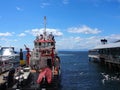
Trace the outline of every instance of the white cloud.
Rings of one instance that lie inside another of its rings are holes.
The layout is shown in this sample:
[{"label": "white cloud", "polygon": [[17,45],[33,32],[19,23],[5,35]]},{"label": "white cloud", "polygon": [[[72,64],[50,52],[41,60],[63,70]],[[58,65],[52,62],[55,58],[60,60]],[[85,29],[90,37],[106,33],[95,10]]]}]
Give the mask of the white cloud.
[{"label": "white cloud", "polygon": [[93,28],[95,29],[89,27],[85,25],[80,26],[82,27],[74,27],[68,28],[68,32],[73,33],[77,33],[90,34],[97,34],[101,32],[102,31],[97,28]]},{"label": "white cloud", "polygon": [[17,44],[15,43],[19,40],[13,38],[9,38],[4,37],[0,38],[0,45],[5,46],[12,46]]},{"label": "white cloud", "polygon": [[11,32],[7,32],[5,33],[0,33],[0,36],[13,36],[11,35],[15,33],[14,32],[10,33]]},{"label": "white cloud", "polygon": [[47,29],[47,30],[48,33],[53,32],[51,33],[55,36],[62,36],[64,34],[57,29]]},{"label": "white cloud", "polygon": [[59,50],[63,49],[61,50],[66,49],[74,50],[78,50],[82,49],[80,46],[80,44],[83,40],[83,38],[79,37],[68,37],[66,38],[62,37],[57,41],[56,42],[57,49],[61,49]]},{"label": "white cloud", "polygon": [[7,41],[9,40],[3,37],[1,38],[0,39],[2,41]]},{"label": "white cloud", "polygon": [[18,36],[22,37],[27,35],[24,33],[20,33]]},{"label": "white cloud", "polygon": [[57,49],[61,49],[59,50],[64,49],[73,49],[74,47],[73,48],[74,44],[73,46],[74,42],[71,41],[74,41],[73,38],[61,38],[60,40],[56,41],[56,45]]},{"label": "white cloud", "polygon": [[[115,41],[120,39],[120,34],[116,35],[117,34],[113,34],[108,36],[100,36],[100,35],[88,37],[82,38],[84,37],[77,36],[73,37],[75,36],[69,37],[64,37],[62,31],[61,33],[58,29],[54,29],[48,28],[46,30],[49,35],[50,32],[54,33],[52,34],[56,36],[62,36],[54,39],[56,39],[56,45],[57,49],[61,50],[65,49],[70,50],[68,49],[73,50],[88,50],[94,48],[96,46],[101,44],[100,40],[105,38],[106,39],[108,40],[108,43]],[[86,33],[86,31],[88,35],[88,33],[92,34],[96,34],[101,32],[101,31],[97,29],[93,29],[89,27],[85,26],[81,26],[83,27],[78,27],[75,29],[73,30],[72,28],[72,32],[77,33]],[[25,31],[25,33],[28,33],[33,35],[34,36],[38,35],[43,33],[44,29],[44,28],[37,29],[36,27],[36,29],[28,30]]]},{"label": "white cloud", "polygon": [[120,34],[112,34],[108,36],[103,37],[108,40],[108,42],[112,43],[110,42],[116,42],[114,41],[120,40]]},{"label": "white cloud", "polygon": [[83,39],[81,37],[73,37],[74,42],[78,43]]},{"label": "white cloud", "polygon": [[17,42],[19,40],[10,38],[3,37],[1,39],[0,37],[0,41],[3,41],[5,45],[6,41],[8,43],[9,42],[10,44],[10,41],[12,45],[13,42]]},{"label": "white cloud", "polygon": [[[76,37],[67,37],[69,38],[65,38],[58,40],[60,41],[56,41],[57,45],[57,48],[60,49],[65,49],[78,50],[88,50],[86,49],[90,48],[94,46],[91,46],[96,44],[92,44],[92,40],[91,42],[87,42],[90,41],[86,38]],[[94,43],[94,42],[93,41],[93,43]]]},{"label": "white cloud", "polygon": [[[108,43],[114,42],[118,40],[120,40],[120,34],[113,34],[106,36],[101,36],[99,35],[87,37],[73,36],[68,37],[64,36],[62,32],[59,31],[61,30],[56,29],[52,29],[48,28],[45,30],[49,33],[48,34],[51,32],[54,34],[52,35],[58,36],[62,36],[60,37],[55,38],[56,40],[56,47],[57,45],[56,49],[63,50],[61,49],[74,50],[88,50],[94,48],[96,46],[101,44],[100,40],[105,38],[106,39],[108,40]],[[31,49],[32,46],[33,48],[32,44],[33,46],[33,42],[34,38],[33,41],[31,38],[33,37],[29,38],[32,40],[21,40],[20,38],[16,38],[13,34],[16,34],[13,32],[5,32],[7,33],[3,33],[1,34],[0,32],[0,36],[9,36],[9,34],[14,37],[0,37],[0,45],[15,45],[13,46],[18,47],[19,45],[20,49],[22,47],[24,43],[29,45]],[[19,36],[23,36],[27,35],[29,37],[28,33],[34,36],[39,35],[37,34],[42,34],[44,30],[42,27],[41,29],[37,29],[27,30],[23,33],[19,34]]]},{"label": "white cloud", "polygon": [[79,50],[88,50],[93,48],[96,47],[96,46],[101,44],[101,39],[105,39],[104,38],[108,40],[108,43],[112,43],[118,40],[120,40],[120,34],[115,35],[117,34],[115,34],[111,34],[113,35],[105,36],[92,36],[87,38],[77,37],[72,37],[62,38],[55,42],[58,44],[56,44],[58,49],[64,49]]},{"label": "white cloud", "polygon": [[[44,28],[40,28],[42,29],[37,29],[27,30],[24,32],[32,34],[34,36],[36,36],[40,34],[43,34]],[[57,29],[54,29],[46,28],[46,30],[48,34],[52,32],[53,35],[56,36],[62,36],[64,34]]]}]

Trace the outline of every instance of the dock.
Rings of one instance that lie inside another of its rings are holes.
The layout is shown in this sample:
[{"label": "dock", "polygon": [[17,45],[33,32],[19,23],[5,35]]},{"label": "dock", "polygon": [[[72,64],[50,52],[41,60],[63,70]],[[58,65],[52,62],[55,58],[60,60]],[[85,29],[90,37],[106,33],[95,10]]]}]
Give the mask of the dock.
[{"label": "dock", "polygon": [[91,60],[99,62],[103,65],[108,67],[108,68],[112,70],[113,69],[114,70],[118,70],[119,72],[120,68],[120,42],[110,43],[106,43],[106,39],[105,39],[101,40],[101,42],[102,44],[97,46],[92,49],[90,49],[88,54],[89,60],[90,61]]}]

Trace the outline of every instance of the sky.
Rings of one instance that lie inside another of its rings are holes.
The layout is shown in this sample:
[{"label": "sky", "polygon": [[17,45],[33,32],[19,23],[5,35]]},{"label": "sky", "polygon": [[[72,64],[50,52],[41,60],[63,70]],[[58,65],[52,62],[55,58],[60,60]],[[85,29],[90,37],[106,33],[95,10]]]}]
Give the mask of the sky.
[{"label": "sky", "polygon": [[32,50],[34,47],[34,42],[33,42],[35,39],[37,34],[41,34],[43,32],[44,24],[44,16],[46,16],[46,26],[46,30],[48,33],[52,32],[55,36],[56,42],[56,46],[57,50],[81,50],[79,51],[87,50],[91,49],[100,44],[101,44],[100,40],[103,39],[107,39],[108,43],[112,43],[118,40],[120,40],[120,0],[0,0],[0,46],[14,46],[16,50],[19,50],[20,48],[25,49],[24,44]]}]

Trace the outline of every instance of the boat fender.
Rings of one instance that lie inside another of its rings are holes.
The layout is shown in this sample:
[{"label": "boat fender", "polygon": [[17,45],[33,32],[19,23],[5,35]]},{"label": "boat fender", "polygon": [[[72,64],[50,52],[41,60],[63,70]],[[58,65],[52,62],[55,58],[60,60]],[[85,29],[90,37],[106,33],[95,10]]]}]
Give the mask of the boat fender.
[{"label": "boat fender", "polygon": [[52,79],[52,70],[51,69],[47,67],[48,68],[44,68],[41,73],[40,73],[38,77],[37,82],[39,85],[42,81],[43,77],[45,77],[46,78],[48,83],[51,83]]}]

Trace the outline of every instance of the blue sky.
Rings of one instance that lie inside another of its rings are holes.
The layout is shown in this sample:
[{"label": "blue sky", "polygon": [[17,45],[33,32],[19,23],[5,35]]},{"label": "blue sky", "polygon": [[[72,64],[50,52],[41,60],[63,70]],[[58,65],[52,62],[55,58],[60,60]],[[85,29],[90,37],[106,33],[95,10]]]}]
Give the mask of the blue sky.
[{"label": "blue sky", "polygon": [[100,44],[100,39],[104,38],[108,40],[108,43],[110,43],[120,39],[120,0],[0,0],[0,46],[13,46],[18,50],[21,48],[25,49],[24,48],[24,44],[25,44],[32,49],[34,47],[33,44],[34,38],[35,40],[36,33],[39,34],[43,31],[44,25],[44,21],[43,19],[45,15],[47,18],[47,29],[48,33],[52,31],[55,36],[56,42],[56,46],[58,50],[88,50]]}]

